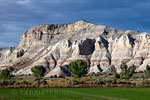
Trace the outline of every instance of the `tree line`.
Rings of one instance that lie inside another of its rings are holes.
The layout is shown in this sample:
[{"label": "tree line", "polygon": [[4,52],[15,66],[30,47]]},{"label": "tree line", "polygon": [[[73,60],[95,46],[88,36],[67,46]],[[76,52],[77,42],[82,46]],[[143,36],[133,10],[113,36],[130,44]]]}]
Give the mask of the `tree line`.
[{"label": "tree line", "polygon": [[[78,60],[70,62],[68,66],[69,72],[70,72],[72,77],[76,77],[80,78],[85,76],[86,75],[88,71],[87,62],[82,60]],[[128,67],[126,63],[127,62],[122,61],[120,66],[121,72],[120,74],[115,73],[115,77],[117,78],[128,79],[132,77],[135,72],[136,66],[134,64]],[[42,65],[38,65],[34,66],[31,68],[32,74],[35,77],[35,81],[37,81],[37,85],[39,88],[40,84],[40,81],[45,74],[46,70]],[[9,69],[5,69],[0,72],[0,78],[4,83],[7,79],[8,81],[12,76],[11,74],[14,69],[11,66]],[[150,78],[150,67],[148,64],[146,67],[146,70],[144,71],[146,78]]]}]

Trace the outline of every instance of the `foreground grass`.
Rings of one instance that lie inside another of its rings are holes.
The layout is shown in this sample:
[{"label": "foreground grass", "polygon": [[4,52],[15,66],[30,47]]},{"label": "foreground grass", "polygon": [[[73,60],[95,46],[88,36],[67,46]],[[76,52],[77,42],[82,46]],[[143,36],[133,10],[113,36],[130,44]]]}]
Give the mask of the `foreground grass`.
[{"label": "foreground grass", "polygon": [[13,89],[2,89],[1,87],[0,92],[0,100],[148,100],[150,97],[150,88],[31,88]]}]

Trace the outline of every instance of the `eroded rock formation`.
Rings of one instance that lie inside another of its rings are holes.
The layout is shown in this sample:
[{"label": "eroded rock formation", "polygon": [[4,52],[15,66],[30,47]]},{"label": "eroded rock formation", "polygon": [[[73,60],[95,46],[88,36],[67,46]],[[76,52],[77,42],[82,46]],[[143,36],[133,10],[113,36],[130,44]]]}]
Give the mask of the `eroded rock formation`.
[{"label": "eroded rock formation", "polygon": [[0,68],[1,70],[8,67],[12,66],[16,69],[14,73],[16,75],[27,75],[31,74],[30,68],[35,65],[43,65],[47,70],[44,76],[48,77],[52,75],[63,76],[67,76],[70,74],[67,74],[68,70],[65,66],[69,64],[69,62],[79,59],[85,60],[88,64],[89,74],[92,73],[115,71],[120,72],[120,65],[121,61],[126,61],[129,66],[135,64],[137,68],[136,71],[141,71],[145,70],[146,65],[150,63],[150,33],[146,32],[142,32],[127,30],[117,30],[113,28],[102,25],[97,25],[83,21],[79,21],[74,23],[65,25],[42,25],[36,26],[26,31],[21,38],[20,44],[15,47],[0,49]]}]

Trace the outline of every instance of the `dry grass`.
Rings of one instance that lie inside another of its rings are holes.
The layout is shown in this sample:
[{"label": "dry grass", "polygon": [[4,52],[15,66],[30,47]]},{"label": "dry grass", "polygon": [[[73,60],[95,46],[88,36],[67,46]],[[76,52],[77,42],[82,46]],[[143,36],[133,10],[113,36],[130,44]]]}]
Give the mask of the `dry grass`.
[{"label": "dry grass", "polygon": [[[105,82],[110,80],[110,78],[105,78],[99,77],[95,76],[97,77],[90,77],[74,78],[54,78],[46,80],[47,82],[47,84],[45,85],[41,84],[40,87],[43,88],[61,88],[65,87],[63,88],[72,87],[81,87],[79,88],[84,87],[149,87],[150,85],[150,80],[148,79],[143,80],[141,79],[117,79],[117,84],[108,83],[104,84],[97,84],[94,82],[99,81],[103,81]],[[36,82],[33,81],[35,80],[31,77],[27,80],[26,81],[32,84],[26,84],[12,85],[0,86],[0,88],[36,88],[37,86]],[[79,83],[75,85],[69,84],[70,80],[75,80],[79,82],[82,81],[86,82],[84,83]],[[24,78],[20,78],[16,77],[18,78],[14,78],[12,79],[18,82],[24,82],[25,80]],[[119,84],[120,82],[125,82],[120,84]]]}]

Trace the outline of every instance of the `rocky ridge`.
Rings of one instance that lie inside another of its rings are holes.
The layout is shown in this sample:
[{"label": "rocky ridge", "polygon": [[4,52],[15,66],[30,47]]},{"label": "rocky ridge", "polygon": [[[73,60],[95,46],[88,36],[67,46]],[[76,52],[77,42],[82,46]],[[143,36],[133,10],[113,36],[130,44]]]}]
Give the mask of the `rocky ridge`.
[{"label": "rocky ridge", "polygon": [[0,68],[1,70],[11,66],[15,67],[14,75],[27,75],[31,74],[30,68],[35,65],[42,65],[46,68],[47,72],[45,74],[46,78],[52,75],[63,76],[69,76],[68,72],[68,68],[67,66],[69,62],[79,59],[85,60],[88,64],[89,69],[88,74],[92,73],[105,72],[120,72],[120,65],[121,61],[126,61],[129,66],[135,63],[136,67],[136,71],[141,71],[145,70],[147,64],[150,64],[150,52],[149,54],[150,48],[150,33],[146,32],[141,32],[129,30],[120,30],[102,25],[98,25],[87,22],[83,20],[71,24],[63,25],[42,25],[36,26],[28,30],[22,35],[20,43],[16,47],[12,47],[3,49],[0,49]]}]

